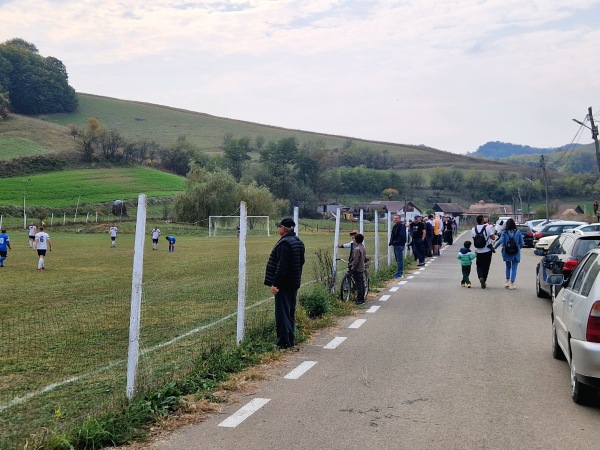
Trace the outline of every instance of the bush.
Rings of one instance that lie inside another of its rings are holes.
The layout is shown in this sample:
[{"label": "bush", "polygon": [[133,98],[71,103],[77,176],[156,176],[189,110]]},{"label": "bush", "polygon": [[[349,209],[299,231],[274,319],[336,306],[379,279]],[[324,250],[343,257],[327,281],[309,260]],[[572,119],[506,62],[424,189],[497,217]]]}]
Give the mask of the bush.
[{"label": "bush", "polygon": [[332,312],[333,308],[332,304],[333,300],[324,285],[317,284],[304,291],[299,294],[299,302],[310,318],[317,318]]}]

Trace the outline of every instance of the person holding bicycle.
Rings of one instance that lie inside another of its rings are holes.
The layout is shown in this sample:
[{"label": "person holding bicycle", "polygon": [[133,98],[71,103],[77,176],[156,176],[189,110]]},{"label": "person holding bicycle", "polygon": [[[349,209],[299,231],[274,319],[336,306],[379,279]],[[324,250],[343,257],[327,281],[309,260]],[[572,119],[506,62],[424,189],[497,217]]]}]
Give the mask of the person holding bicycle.
[{"label": "person holding bicycle", "polygon": [[366,257],[366,251],[363,244],[364,236],[359,233],[354,236],[355,243],[352,250],[352,257],[349,262],[349,268],[352,274],[356,288],[357,294],[356,301],[356,305],[365,304],[365,295],[364,276]]}]

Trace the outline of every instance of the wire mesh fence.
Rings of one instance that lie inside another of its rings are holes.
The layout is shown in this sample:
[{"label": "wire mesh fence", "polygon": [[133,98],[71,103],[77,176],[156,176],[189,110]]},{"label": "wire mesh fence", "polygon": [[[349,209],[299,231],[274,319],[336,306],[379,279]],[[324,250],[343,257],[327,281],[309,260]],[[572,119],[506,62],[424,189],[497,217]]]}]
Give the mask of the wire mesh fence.
[{"label": "wire mesh fence", "polygon": [[[68,429],[79,424],[87,417],[106,412],[126,402],[125,395],[134,232],[119,234],[116,248],[110,248],[110,238],[103,234],[64,233],[49,228],[54,251],[47,256],[47,271],[41,274],[35,271],[37,257],[28,246],[26,232],[10,240],[14,243],[2,273],[4,301],[0,306],[0,448],[19,448],[29,436],[46,428]],[[186,374],[194,367],[194,361],[212,348],[236,345],[238,242],[235,236],[227,238],[208,238],[205,231],[178,236],[176,251],[168,254],[165,243],[160,243],[157,251],[152,251],[149,238],[145,246],[139,365],[137,379],[138,391],[145,392]],[[277,236],[251,236],[246,243],[247,267],[245,328],[249,330],[271,327],[273,323],[273,300],[263,282],[265,265]],[[306,246],[306,263],[303,273],[303,285],[309,284],[317,278],[318,251],[333,251],[332,232],[320,230],[300,234]],[[387,240],[385,227],[380,227],[380,266],[387,267]],[[374,233],[366,231],[368,253],[373,257]],[[172,232],[166,225],[162,234]],[[338,267],[341,274],[346,267]]]}]

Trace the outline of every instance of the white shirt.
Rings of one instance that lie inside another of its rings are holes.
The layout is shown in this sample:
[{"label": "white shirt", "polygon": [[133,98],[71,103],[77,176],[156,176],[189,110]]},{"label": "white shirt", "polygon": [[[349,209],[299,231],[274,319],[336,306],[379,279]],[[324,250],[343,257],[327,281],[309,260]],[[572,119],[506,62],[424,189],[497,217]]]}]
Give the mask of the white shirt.
[{"label": "white shirt", "polygon": [[46,250],[48,249],[47,242],[49,240],[49,236],[46,232],[41,231],[35,234],[35,241],[37,241],[36,249],[41,250]]},{"label": "white shirt", "polygon": [[488,224],[483,224],[481,225],[476,225],[472,228],[471,233],[471,237],[474,238],[476,234],[476,230],[477,231],[481,232],[483,228],[485,230],[483,232],[486,237],[486,247],[481,248],[477,248],[473,246],[475,253],[484,253],[492,251],[487,246],[492,243],[491,236],[495,235],[494,227]]},{"label": "white shirt", "polygon": [[151,233],[152,233],[152,239],[158,239],[160,235],[161,234],[159,229],[153,229]]},{"label": "white shirt", "polygon": [[117,233],[117,227],[114,227],[114,226],[109,229],[110,235],[112,237],[116,237]]},{"label": "white shirt", "polygon": [[37,229],[35,225],[31,225],[30,227],[29,225],[29,236],[35,236],[37,231]]}]

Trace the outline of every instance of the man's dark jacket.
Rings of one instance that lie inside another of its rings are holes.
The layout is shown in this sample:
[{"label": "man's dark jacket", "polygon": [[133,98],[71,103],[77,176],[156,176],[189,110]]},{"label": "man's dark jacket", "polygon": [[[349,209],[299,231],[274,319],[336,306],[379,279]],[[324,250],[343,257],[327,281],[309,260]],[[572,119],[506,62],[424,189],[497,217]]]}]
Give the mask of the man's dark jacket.
[{"label": "man's dark jacket", "polygon": [[405,246],[406,244],[407,236],[406,232],[406,228],[405,223],[401,222],[394,225],[391,231],[391,235],[389,245],[396,246]]},{"label": "man's dark jacket", "polygon": [[303,242],[293,233],[282,236],[271,252],[266,269],[264,284],[268,286],[275,286],[281,289],[299,289],[301,282],[302,268],[305,261],[305,248]]}]

